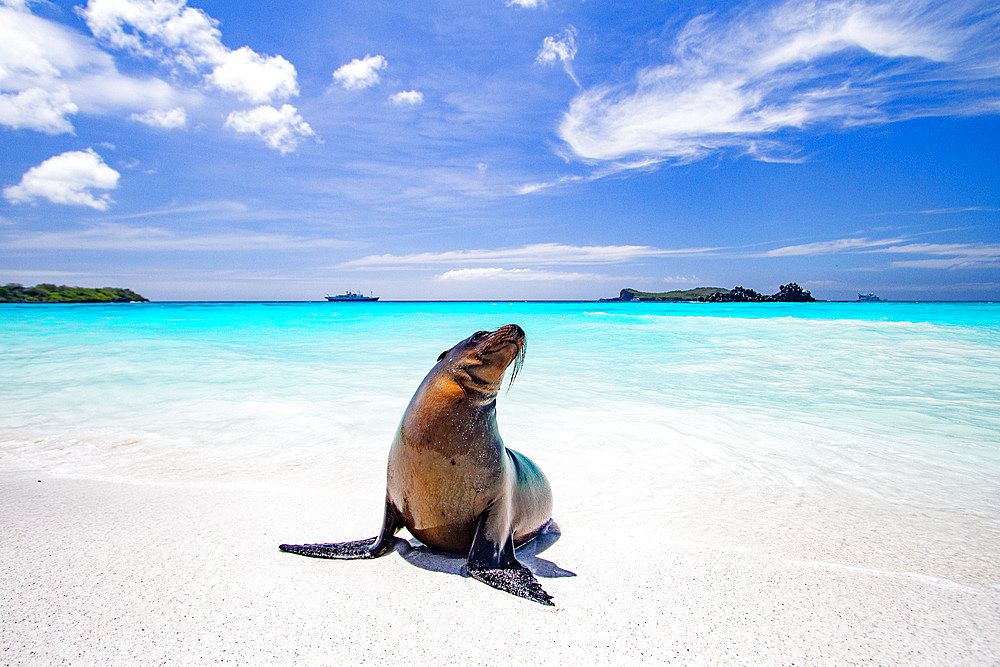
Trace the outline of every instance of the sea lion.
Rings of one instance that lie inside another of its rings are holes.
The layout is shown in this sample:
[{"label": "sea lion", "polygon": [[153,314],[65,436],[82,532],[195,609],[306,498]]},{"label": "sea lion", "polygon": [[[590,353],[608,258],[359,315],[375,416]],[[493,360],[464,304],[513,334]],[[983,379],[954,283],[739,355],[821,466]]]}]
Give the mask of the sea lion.
[{"label": "sea lion", "polygon": [[526,333],[512,323],[492,332],[480,331],[442,353],[415,393],[402,418],[388,456],[386,501],[382,529],[376,537],[352,542],[279,546],[282,551],[318,558],[355,559],[379,557],[394,549],[396,531],[403,527],[430,549],[467,556],[466,571],[473,577],[497,589],[550,606],[552,599],[529,571],[516,560],[514,549],[542,533],[551,523],[552,495],[550,485],[541,470],[527,457],[504,446],[496,424],[496,398],[507,368],[514,362],[511,383],[523,364]]}]

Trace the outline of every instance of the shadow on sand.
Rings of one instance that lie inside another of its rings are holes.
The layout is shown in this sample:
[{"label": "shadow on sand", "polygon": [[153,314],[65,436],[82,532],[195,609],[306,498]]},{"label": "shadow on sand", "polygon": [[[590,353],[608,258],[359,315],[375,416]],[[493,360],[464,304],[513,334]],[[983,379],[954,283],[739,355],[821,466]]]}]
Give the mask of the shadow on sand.
[{"label": "shadow on sand", "polygon": [[[466,557],[435,551],[412,538],[408,541],[401,538],[396,538],[396,543],[393,549],[414,566],[427,570],[469,577],[465,569]],[[572,577],[577,575],[547,560],[537,556],[553,545],[561,537],[558,527],[552,522],[535,538],[516,549],[515,553],[519,562],[536,576],[546,578]]]}]

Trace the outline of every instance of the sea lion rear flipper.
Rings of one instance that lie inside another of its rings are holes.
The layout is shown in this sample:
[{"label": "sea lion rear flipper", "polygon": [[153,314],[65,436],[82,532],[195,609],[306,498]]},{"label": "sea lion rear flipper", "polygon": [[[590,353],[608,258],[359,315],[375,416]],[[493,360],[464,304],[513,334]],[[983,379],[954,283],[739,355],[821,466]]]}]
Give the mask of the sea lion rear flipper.
[{"label": "sea lion rear flipper", "polygon": [[470,576],[496,589],[549,606],[553,606],[552,597],[544,590],[531,572],[516,560],[512,536],[509,529],[509,522],[503,514],[503,509],[491,504],[479,517],[466,568]]},{"label": "sea lion rear flipper", "polygon": [[387,500],[385,506],[383,525],[379,535],[375,537],[366,539],[339,543],[326,543],[293,545],[285,544],[279,545],[279,550],[315,558],[342,559],[368,559],[380,557],[393,549],[397,540],[394,535],[403,525],[393,505]]}]

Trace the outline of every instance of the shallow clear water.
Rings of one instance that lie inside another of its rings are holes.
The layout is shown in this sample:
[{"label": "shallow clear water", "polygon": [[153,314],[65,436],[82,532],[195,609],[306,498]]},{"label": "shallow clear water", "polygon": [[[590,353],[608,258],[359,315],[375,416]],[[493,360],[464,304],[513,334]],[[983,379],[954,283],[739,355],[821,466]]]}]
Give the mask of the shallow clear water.
[{"label": "shallow clear water", "polygon": [[475,331],[517,322],[528,332],[527,360],[516,384],[498,398],[498,420],[505,442],[535,459],[552,480],[560,523],[597,515],[685,540],[762,550],[790,557],[926,572],[978,583],[1000,580],[1000,303],[663,304],[501,303],[224,303],[0,306],[0,466],[35,468],[56,475],[175,484],[232,484],[313,489],[381,499],[386,451],[408,400],[441,351]]}]

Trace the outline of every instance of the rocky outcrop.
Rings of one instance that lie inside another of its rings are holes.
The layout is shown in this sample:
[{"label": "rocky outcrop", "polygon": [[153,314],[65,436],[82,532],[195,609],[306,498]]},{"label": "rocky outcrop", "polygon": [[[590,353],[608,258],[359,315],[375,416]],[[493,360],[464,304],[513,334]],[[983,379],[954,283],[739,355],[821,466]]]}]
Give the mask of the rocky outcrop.
[{"label": "rocky outcrop", "polygon": [[771,295],[763,295],[753,290],[739,286],[728,292],[718,291],[706,297],[700,298],[699,301],[714,303],[743,302],[816,302],[808,290],[804,290],[796,283],[790,283],[786,285],[781,285],[778,293]]}]

